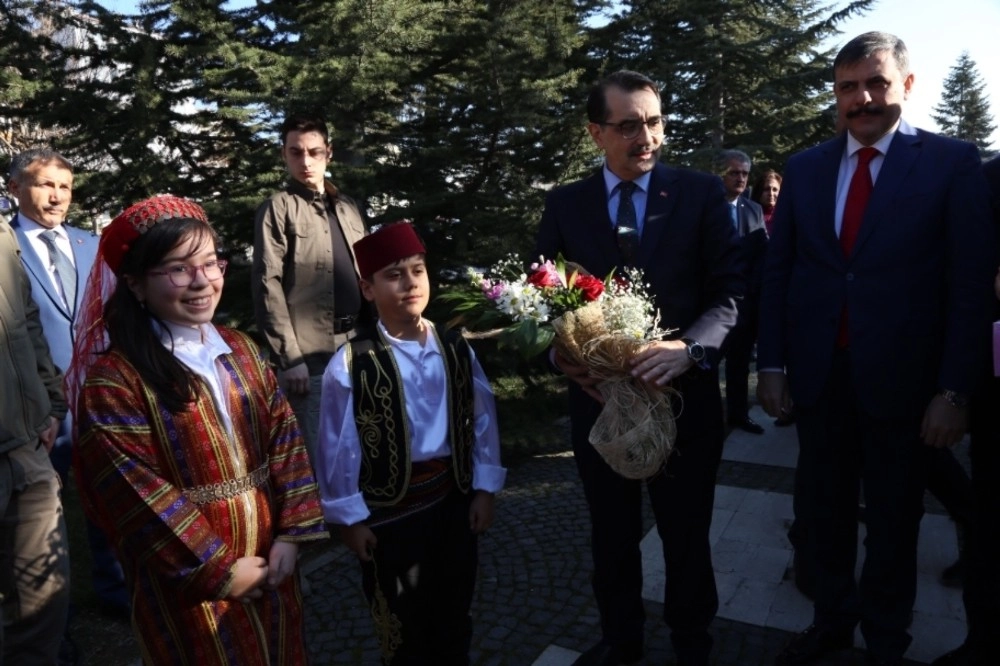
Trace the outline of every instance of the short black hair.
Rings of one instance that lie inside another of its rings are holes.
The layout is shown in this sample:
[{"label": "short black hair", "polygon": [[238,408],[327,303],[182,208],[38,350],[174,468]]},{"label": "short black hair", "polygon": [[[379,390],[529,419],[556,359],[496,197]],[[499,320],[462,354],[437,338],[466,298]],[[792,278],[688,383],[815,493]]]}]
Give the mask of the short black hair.
[{"label": "short black hair", "polygon": [[886,51],[891,52],[898,68],[905,78],[909,73],[909,63],[908,50],[904,42],[898,37],[889,33],[874,31],[864,33],[850,40],[838,53],[833,63],[834,71],[839,67],[853,65],[879,52]]},{"label": "short black hair", "polygon": [[644,75],[630,70],[619,70],[602,78],[592,89],[587,100],[587,114],[589,122],[599,124],[605,122],[609,115],[606,96],[607,88],[616,87],[628,92],[647,89],[654,93],[659,101],[660,95],[656,82]]},{"label": "short black hair", "polygon": [[302,114],[295,114],[287,116],[280,126],[280,132],[282,147],[286,143],[288,134],[293,131],[304,132],[318,132],[323,138],[325,144],[329,144],[329,135],[326,123],[321,117],[312,115]]}]

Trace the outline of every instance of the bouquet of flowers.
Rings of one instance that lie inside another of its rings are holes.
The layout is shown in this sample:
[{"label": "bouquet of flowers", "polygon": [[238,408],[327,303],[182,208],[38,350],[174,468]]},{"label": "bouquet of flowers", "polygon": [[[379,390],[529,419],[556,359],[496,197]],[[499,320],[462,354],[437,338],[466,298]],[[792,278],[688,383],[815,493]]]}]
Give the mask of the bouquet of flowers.
[{"label": "bouquet of flowers", "polygon": [[622,277],[610,274],[602,281],[561,257],[532,264],[528,274],[515,254],[484,272],[469,270],[469,289],[440,296],[454,303],[459,320],[475,331],[469,337],[496,337],[500,347],[515,348],[524,358],[536,355],[552,344],[567,361],[588,367],[591,375],[599,379],[598,389],[606,403],[590,434],[590,442],[612,468],[626,478],[641,479],[657,474],[670,453],[676,434],[675,419],[670,399],[673,389],[654,389],[632,378],[630,360],[650,343],[670,332],[659,328],[659,317],[639,269],[627,269]]}]

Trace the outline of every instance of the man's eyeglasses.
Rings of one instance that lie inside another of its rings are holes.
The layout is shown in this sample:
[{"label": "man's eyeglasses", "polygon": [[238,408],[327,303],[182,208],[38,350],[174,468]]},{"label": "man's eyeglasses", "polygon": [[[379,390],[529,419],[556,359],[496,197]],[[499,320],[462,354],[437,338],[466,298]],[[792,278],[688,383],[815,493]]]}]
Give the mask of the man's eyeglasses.
[{"label": "man's eyeglasses", "polygon": [[616,123],[611,123],[603,122],[598,124],[604,127],[608,126],[617,128],[624,140],[632,140],[639,136],[644,125],[648,129],[651,134],[655,136],[663,134],[663,118],[660,116],[650,118],[645,121],[637,120],[627,120]]},{"label": "man's eyeglasses", "polygon": [[215,281],[222,277],[228,264],[227,260],[214,260],[198,266],[181,264],[172,266],[162,271],[147,271],[151,275],[166,275],[172,284],[177,287],[187,287],[193,282],[196,274],[200,269],[208,281]]}]

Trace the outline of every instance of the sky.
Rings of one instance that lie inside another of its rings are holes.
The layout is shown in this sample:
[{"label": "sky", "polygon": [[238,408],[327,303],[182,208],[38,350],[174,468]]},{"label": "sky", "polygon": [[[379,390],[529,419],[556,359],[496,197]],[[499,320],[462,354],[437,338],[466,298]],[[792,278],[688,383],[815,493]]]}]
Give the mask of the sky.
[{"label": "sky", "polygon": [[[915,75],[914,88],[903,114],[910,124],[932,131],[939,129],[931,117],[934,107],[940,103],[944,82],[964,50],[969,53],[984,84],[997,130],[993,135],[994,150],[1000,149],[1000,34],[996,31],[1000,23],[1000,0],[950,0],[933,8],[928,0],[878,0],[873,10],[861,17],[853,18],[841,24],[842,34],[830,42],[831,47],[838,48],[856,35],[872,30],[890,32],[904,40],[910,52],[911,69]],[[137,0],[104,0],[103,5],[112,10],[130,13],[136,11]],[[229,0],[230,7],[250,5],[254,0]]]},{"label": "sky", "polygon": [[[859,18],[853,18],[841,24],[842,33],[831,45],[837,48],[861,33],[873,30],[888,32],[900,37],[908,47],[912,71],[915,77],[912,93],[904,109],[903,116],[911,125],[933,131],[940,129],[931,117],[934,107],[940,103],[944,82],[964,50],[975,63],[989,101],[995,125],[1000,126],[1000,33],[996,30],[1000,24],[1000,0],[953,0],[935,5],[925,0],[878,0],[873,11]],[[992,136],[994,150],[1000,149],[1000,128]]]}]

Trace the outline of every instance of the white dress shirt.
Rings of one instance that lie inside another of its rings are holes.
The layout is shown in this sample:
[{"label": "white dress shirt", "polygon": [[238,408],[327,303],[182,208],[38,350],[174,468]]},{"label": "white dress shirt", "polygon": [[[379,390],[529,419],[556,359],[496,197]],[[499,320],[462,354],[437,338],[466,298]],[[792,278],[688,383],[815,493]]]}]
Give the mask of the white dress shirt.
[{"label": "white dress shirt", "polygon": [[[321,401],[319,445],[315,464],[324,517],[327,522],[340,525],[352,525],[366,519],[371,514],[358,487],[362,456],[354,414],[352,380],[347,361],[347,345],[343,345],[330,362],[324,374]],[[393,338],[379,322],[379,330],[388,342],[403,382],[407,423],[410,435],[410,455],[413,462],[450,457],[446,367],[435,335],[429,330],[424,343]],[[472,361],[474,388],[474,442],[472,454],[473,470],[472,489],[495,493],[503,488],[507,471],[500,464],[500,446],[494,398],[489,382],[473,352]],[[424,320],[430,329],[434,325]]]}]

